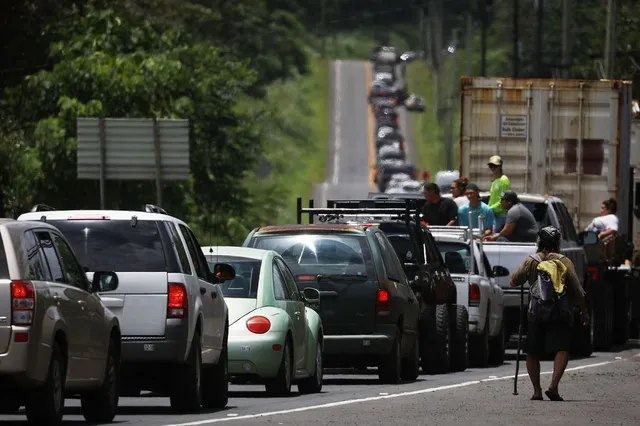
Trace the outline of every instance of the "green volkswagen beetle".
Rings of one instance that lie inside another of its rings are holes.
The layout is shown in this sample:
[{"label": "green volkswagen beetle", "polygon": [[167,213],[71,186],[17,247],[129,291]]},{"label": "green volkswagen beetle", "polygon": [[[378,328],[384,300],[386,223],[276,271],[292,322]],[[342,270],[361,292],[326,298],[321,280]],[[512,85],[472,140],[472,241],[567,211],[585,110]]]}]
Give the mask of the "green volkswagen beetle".
[{"label": "green volkswagen beetle", "polygon": [[201,247],[211,268],[217,263],[223,262],[232,265],[237,273],[234,279],[223,281],[218,285],[227,304],[229,313],[228,364],[230,378],[265,384],[267,393],[277,396],[285,396],[290,394],[292,383],[296,382],[300,393],[317,393],[321,391],[323,380],[322,352],[323,344],[323,332],[321,318],[315,310],[319,308],[320,294],[315,288],[299,289],[293,275],[280,255],[274,251],[240,247],[222,246]]}]

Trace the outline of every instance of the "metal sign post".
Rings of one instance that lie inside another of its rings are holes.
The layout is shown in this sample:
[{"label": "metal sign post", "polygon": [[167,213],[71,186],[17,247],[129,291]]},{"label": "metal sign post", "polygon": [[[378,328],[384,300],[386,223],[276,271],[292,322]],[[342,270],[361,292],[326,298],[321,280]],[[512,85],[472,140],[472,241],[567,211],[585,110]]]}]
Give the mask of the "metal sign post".
[{"label": "metal sign post", "polygon": [[100,180],[100,209],[106,209],[106,180],[155,180],[156,198],[157,205],[162,206],[162,181],[171,181],[188,180],[190,172],[189,141],[189,120],[153,119],[82,118],[81,118],[77,118],[78,149],[77,154],[78,179]]}]

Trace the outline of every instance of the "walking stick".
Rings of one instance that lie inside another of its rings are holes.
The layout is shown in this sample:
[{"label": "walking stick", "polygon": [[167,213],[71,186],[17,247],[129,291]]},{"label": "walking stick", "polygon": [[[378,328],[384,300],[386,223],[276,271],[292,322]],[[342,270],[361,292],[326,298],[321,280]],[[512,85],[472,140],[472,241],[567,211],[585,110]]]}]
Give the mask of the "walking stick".
[{"label": "walking stick", "polygon": [[518,335],[517,349],[516,360],[516,366],[514,380],[514,388],[513,395],[518,395],[517,384],[519,370],[520,356],[521,349],[522,331],[523,316],[524,296],[524,285],[521,285],[520,294],[520,315]]}]

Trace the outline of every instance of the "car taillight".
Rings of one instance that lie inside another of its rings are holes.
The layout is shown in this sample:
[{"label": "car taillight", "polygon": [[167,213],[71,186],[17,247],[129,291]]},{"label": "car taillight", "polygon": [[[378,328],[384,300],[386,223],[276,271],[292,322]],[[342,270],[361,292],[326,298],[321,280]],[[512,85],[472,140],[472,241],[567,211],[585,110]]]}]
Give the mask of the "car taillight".
[{"label": "car taillight", "polygon": [[313,281],[317,280],[317,275],[300,275],[296,277],[298,281]]},{"label": "car taillight", "polygon": [[389,304],[390,302],[389,292],[385,289],[379,289],[377,295],[376,308],[376,312],[381,313],[388,313],[390,310]]},{"label": "car taillight", "polygon": [[246,322],[247,329],[253,333],[258,334],[263,334],[269,331],[271,327],[271,323],[267,317],[261,316],[256,316],[249,318]]},{"label": "car taillight", "polygon": [[33,320],[35,305],[35,290],[33,284],[29,281],[13,280],[15,281],[11,281],[11,291],[12,323],[14,325],[27,326],[32,324]]},{"label": "car taillight", "polygon": [[596,281],[599,279],[599,269],[598,267],[590,266],[587,269],[590,275],[591,280]]},{"label": "car taillight", "polygon": [[167,313],[167,318],[186,318],[188,311],[188,303],[185,285],[181,283],[169,283],[168,286]]},{"label": "car taillight", "polygon": [[412,172],[412,177],[415,178],[417,177],[417,171],[415,170],[413,171]]},{"label": "car taillight", "polygon": [[472,306],[477,306],[481,303],[480,302],[481,295],[479,287],[477,284],[473,283],[469,285],[469,305]]},{"label": "car taillight", "polygon": [[394,118],[395,123],[398,123],[399,122],[399,118],[397,117]]}]

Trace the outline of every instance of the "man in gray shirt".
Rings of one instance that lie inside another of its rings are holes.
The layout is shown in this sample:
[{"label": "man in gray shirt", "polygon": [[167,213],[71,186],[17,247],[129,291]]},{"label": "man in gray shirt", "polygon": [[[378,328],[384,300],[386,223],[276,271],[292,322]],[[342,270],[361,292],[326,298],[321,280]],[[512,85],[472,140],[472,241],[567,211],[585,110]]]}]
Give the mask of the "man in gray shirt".
[{"label": "man in gray shirt", "polygon": [[507,211],[505,226],[499,233],[485,237],[486,240],[491,241],[522,242],[536,242],[537,239],[538,225],[533,215],[528,208],[521,204],[516,193],[512,191],[507,191],[502,193],[501,198],[501,207]]}]

